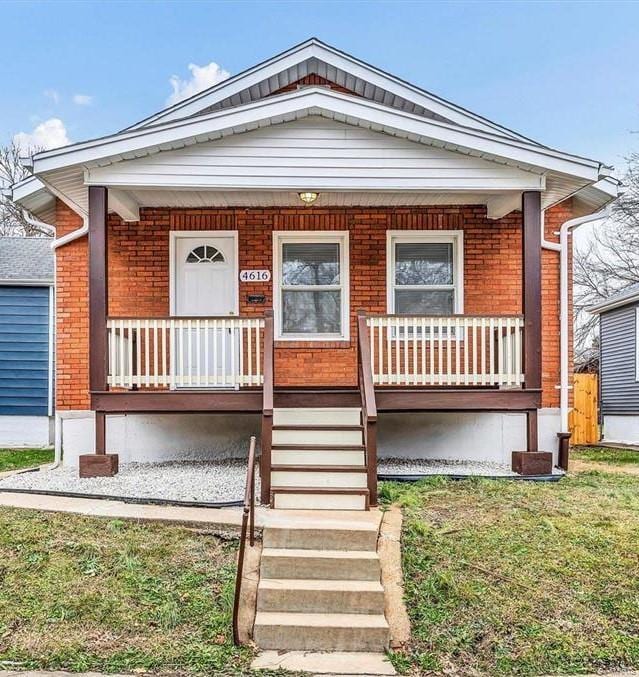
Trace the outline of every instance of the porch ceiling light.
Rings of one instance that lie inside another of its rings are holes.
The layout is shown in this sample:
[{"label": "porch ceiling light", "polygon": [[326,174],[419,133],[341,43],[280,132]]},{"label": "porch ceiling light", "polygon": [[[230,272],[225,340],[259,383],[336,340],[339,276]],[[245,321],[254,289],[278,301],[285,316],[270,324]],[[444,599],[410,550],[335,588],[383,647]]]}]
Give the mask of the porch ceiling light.
[{"label": "porch ceiling light", "polygon": [[307,205],[312,205],[316,201],[319,196],[319,193],[311,191],[305,191],[298,194],[300,199]]}]

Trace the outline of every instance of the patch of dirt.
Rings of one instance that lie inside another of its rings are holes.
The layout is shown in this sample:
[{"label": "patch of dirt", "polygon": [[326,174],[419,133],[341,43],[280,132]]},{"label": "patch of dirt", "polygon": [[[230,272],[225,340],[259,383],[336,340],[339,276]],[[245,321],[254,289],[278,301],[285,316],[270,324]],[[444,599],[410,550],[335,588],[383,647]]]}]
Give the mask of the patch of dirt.
[{"label": "patch of dirt", "polygon": [[581,460],[577,459],[570,459],[570,472],[585,472],[594,471],[625,474],[634,475],[639,475],[639,466],[628,464],[621,464],[617,465],[608,463]]}]

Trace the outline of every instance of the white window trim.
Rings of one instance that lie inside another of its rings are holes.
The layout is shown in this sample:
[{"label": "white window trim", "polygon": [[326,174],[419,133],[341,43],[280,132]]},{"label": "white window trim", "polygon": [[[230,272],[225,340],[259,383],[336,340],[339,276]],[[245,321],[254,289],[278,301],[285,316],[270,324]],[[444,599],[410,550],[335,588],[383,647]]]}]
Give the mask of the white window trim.
[{"label": "white window trim", "polygon": [[238,230],[180,230],[176,231],[172,230],[169,234],[169,295],[170,315],[175,317],[176,299],[176,271],[177,267],[176,256],[176,243],[177,239],[186,238],[233,237],[234,257],[233,273],[234,281],[234,315],[239,316],[239,251]]},{"label": "white window trim", "polygon": [[[635,380],[639,383],[639,306],[635,310],[635,374]],[[601,364],[600,367],[601,370]]]},{"label": "white window trim", "polygon": [[[350,341],[350,292],[349,259],[349,231],[273,231],[273,300],[275,331],[275,339],[279,341]],[[331,242],[340,244],[340,284],[342,293],[341,314],[341,324],[342,332],[338,334],[282,334],[281,279],[280,269],[282,244],[294,242],[304,242],[308,243],[321,242]]]},{"label": "white window trim", "polygon": [[[389,314],[395,314],[395,284],[394,280],[395,264],[395,243],[453,243],[453,285],[455,292],[454,314],[463,314],[464,302],[464,230],[387,230],[386,266],[387,310]],[[434,284],[433,289],[438,288]]]}]

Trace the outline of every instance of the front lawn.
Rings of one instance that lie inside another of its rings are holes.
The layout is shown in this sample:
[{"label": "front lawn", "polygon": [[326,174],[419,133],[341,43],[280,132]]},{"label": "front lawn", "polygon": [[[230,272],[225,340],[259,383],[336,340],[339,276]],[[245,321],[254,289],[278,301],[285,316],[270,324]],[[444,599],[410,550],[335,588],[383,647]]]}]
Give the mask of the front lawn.
[{"label": "front lawn", "polygon": [[421,675],[433,673],[503,675],[572,674],[639,667],[639,477],[619,474],[584,473],[553,483],[478,480],[452,481],[437,477],[415,484],[384,484],[381,490],[385,501],[400,503],[404,514],[403,557],[406,602],[412,625],[412,643],[405,653],[393,654],[394,664],[403,671]]},{"label": "front lawn", "polygon": [[627,464],[632,465],[639,465],[639,451],[631,449],[602,447],[580,446],[576,446],[571,448],[571,459],[599,463],[623,465]]},{"label": "front lawn", "polygon": [[0,449],[0,472],[25,468],[33,467],[52,462],[54,458],[54,453],[52,449]]},{"label": "front lawn", "polygon": [[156,671],[165,673],[233,675],[242,674],[250,658],[250,651],[232,646],[231,619],[237,540],[185,528],[0,508],[0,669],[62,669],[74,671],[135,672]]}]

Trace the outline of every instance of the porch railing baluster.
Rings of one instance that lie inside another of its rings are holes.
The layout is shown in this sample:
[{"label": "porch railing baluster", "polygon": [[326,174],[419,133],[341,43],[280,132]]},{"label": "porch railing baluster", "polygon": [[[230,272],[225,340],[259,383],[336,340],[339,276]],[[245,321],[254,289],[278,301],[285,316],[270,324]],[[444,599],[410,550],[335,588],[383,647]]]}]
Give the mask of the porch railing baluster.
[{"label": "porch railing baluster", "polygon": [[407,386],[478,387],[521,386],[524,378],[522,367],[522,344],[523,316],[399,316],[366,316],[369,336],[367,340],[370,357],[373,383],[380,386]]},{"label": "porch railing baluster", "polygon": [[263,384],[262,361],[262,347],[265,318],[107,318],[106,356],[108,363],[108,387],[133,389],[144,388],[165,388],[218,386],[225,387],[259,386]]}]

